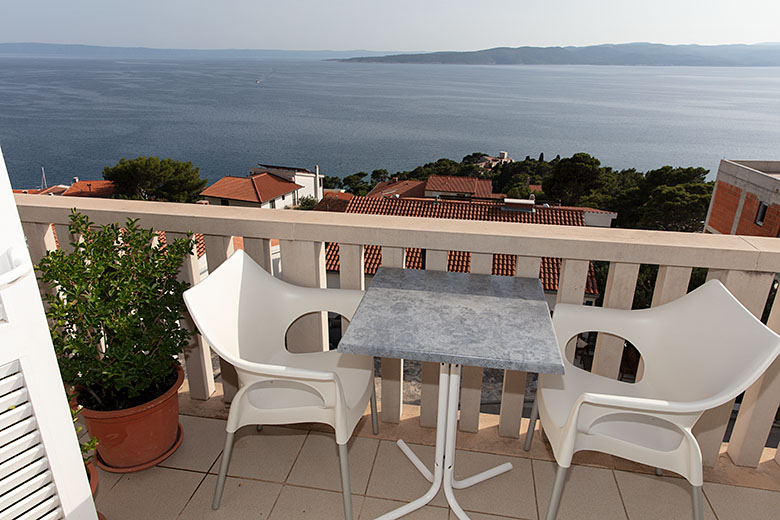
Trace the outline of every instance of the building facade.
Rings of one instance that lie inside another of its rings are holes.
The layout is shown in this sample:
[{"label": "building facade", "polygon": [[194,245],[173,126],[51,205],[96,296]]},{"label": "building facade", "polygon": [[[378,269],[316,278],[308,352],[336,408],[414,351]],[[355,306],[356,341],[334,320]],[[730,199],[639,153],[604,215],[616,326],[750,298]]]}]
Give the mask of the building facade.
[{"label": "building facade", "polygon": [[780,161],[743,161],[721,160],[718,170],[715,186],[706,218],[705,231],[709,233],[776,237],[780,235]]}]

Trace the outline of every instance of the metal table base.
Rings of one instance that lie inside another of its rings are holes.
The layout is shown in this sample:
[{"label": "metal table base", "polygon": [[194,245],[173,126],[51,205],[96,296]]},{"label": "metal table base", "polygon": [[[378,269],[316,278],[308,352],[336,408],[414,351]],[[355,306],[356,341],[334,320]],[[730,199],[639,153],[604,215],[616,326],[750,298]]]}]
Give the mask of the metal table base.
[{"label": "metal table base", "polygon": [[434,498],[443,484],[447,501],[452,510],[460,520],[470,520],[457,501],[452,490],[466,488],[511,470],[513,466],[508,462],[462,480],[455,480],[454,471],[461,365],[440,363],[439,387],[436,432],[434,471],[430,471],[402,440],[397,441],[398,446],[431,485],[428,491],[422,496],[415,500],[381,516],[376,520],[390,520],[399,518],[425,506]]}]

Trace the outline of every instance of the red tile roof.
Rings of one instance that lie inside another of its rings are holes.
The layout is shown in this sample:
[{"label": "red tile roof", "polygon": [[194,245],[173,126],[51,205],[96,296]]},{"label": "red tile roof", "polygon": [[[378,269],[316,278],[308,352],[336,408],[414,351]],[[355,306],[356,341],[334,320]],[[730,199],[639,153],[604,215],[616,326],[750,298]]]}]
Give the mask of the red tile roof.
[{"label": "red tile roof", "polygon": [[201,196],[258,203],[266,202],[302,188],[302,186],[268,173],[261,173],[243,177],[225,176],[201,192]]},{"label": "red tile roof", "polygon": [[355,196],[351,193],[331,190],[324,190],[323,197],[334,198],[349,201]]},{"label": "red tile roof", "polygon": [[395,181],[381,182],[374,187],[371,192],[368,193],[368,197],[397,197],[424,197],[426,181],[406,180],[402,181]]},{"label": "red tile roof", "polygon": [[503,198],[503,194],[493,194],[492,181],[488,179],[482,179],[471,177],[447,176],[431,175],[425,183],[425,192],[442,192],[447,193],[468,194],[475,197],[484,198]]},{"label": "red tile roof", "polygon": [[[368,197],[356,197],[346,205],[325,204],[323,200],[314,210],[366,214],[470,220],[584,226],[584,217],[582,209],[551,207],[537,207],[535,212],[510,211],[502,210],[503,203],[487,201],[461,201],[421,199],[403,199]],[[544,290],[557,292],[561,259],[544,257],[541,259],[540,276]],[[515,255],[493,254],[493,275],[515,276]],[[381,246],[366,244],[364,253],[365,274],[373,275],[381,264]],[[470,252],[450,251],[448,255],[448,271],[470,272]],[[406,248],[406,269],[424,269],[424,250],[417,248]],[[328,243],[326,254],[326,268],[330,271],[338,271],[340,267],[339,243]],[[598,295],[594,269],[590,264],[585,294]]]},{"label": "red tile roof", "polygon": [[115,186],[113,181],[103,180],[81,180],[75,182],[66,190],[62,194],[62,196],[92,197],[107,198],[113,197],[115,190]]}]

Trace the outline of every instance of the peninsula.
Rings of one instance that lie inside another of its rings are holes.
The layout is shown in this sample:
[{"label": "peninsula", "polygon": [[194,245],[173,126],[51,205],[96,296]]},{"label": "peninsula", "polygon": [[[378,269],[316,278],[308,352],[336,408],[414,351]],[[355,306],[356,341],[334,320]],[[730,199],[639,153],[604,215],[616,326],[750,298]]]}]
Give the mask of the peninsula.
[{"label": "peninsula", "polygon": [[648,43],[628,43],[624,44],[609,44],[579,47],[501,47],[476,51],[454,52],[440,52],[356,57],[337,60],[347,62],[442,64],[503,65],[640,65],[663,66],[780,66],[780,43],[717,45],[668,45]]}]

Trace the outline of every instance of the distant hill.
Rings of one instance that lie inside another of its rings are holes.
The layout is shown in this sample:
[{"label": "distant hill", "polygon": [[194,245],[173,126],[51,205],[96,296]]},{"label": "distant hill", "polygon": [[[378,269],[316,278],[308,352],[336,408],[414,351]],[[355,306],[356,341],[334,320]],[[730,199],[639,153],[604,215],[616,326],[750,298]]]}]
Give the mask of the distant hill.
[{"label": "distant hill", "polygon": [[580,47],[520,47],[516,48],[502,47],[476,51],[460,52],[438,52],[418,54],[403,54],[379,56],[364,56],[338,60],[348,62],[397,63],[495,65],[537,64],[581,65],[644,65],[669,66],[780,66],[780,43],[772,43],[748,45],[717,45],[713,46],[691,45],[669,45],[645,43],[610,44]]},{"label": "distant hill", "polygon": [[202,50],[192,49],[164,49],[140,47],[115,47],[69,44],[25,43],[0,43],[0,56],[20,56],[88,58],[137,59],[177,59],[181,58],[210,59],[224,58],[229,59],[341,59],[357,56],[382,55],[388,53],[362,50],[342,51],[296,51],[274,50],[236,49]]}]

